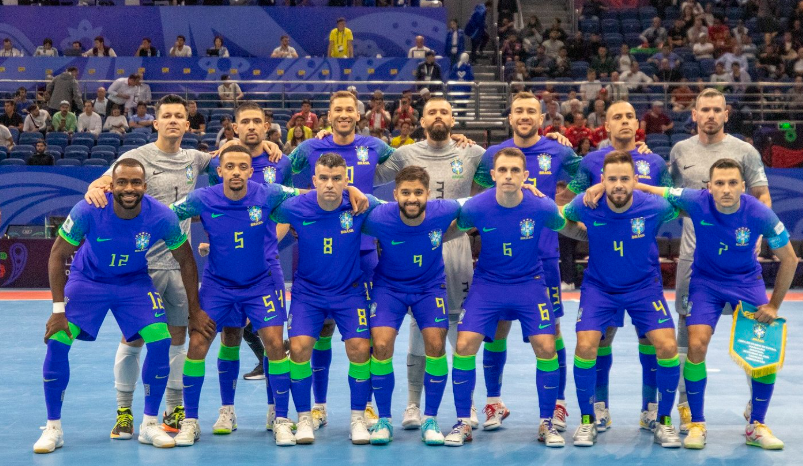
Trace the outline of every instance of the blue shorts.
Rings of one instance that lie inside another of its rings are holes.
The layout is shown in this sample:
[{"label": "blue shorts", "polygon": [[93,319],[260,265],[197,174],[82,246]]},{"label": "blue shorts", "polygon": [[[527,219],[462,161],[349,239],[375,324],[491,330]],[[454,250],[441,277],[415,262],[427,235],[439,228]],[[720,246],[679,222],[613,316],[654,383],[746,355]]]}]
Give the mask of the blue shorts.
[{"label": "blue shorts", "polygon": [[286,312],[282,302],[278,300],[275,292],[273,280],[269,279],[255,286],[246,288],[235,288],[225,287],[207,279],[200,288],[199,295],[201,308],[215,321],[218,333],[225,327],[240,328],[246,327],[246,317],[250,321],[255,332],[262,328],[274,326],[283,326],[287,318]]},{"label": "blue shorts", "polygon": [[167,323],[162,298],[156,290],[149,276],[145,274],[140,278],[118,284],[99,283],[82,276],[74,271],[69,277],[65,287],[65,300],[66,304],[65,315],[68,321],[76,325],[81,329],[81,333],[77,338],[83,340],[94,341],[108,311],[111,310],[127,342],[141,338],[138,331],[154,323]]},{"label": "blue shorts", "polygon": [[493,341],[499,320],[520,320],[524,342],[529,341],[529,336],[545,334],[555,335],[554,314],[543,278],[539,276],[529,282],[512,284],[498,284],[475,280],[465,301],[463,313],[458,324],[458,331],[469,331],[485,335],[485,341]]},{"label": "blue shorts", "polygon": [[370,338],[368,316],[369,304],[364,294],[358,294],[324,297],[316,297],[294,293],[290,305],[287,328],[289,337],[304,336],[318,338],[322,329],[324,321],[328,318],[334,320],[344,341],[353,338]]},{"label": "blue shorts", "polygon": [[446,285],[442,284],[425,292],[419,293],[404,293],[391,290],[386,287],[377,287],[373,289],[373,301],[370,306],[370,327],[392,327],[398,331],[409,308],[420,329],[429,328],[438,328],[447,329],[449,324]]},{"label": "blue shorts", "polygon": [[719,283],[700,278],[692,277],[689,287],[688,312],[686,316],[686,325],[707,325],[715,329],[722,312],[724,306],[729,303],[735,311],[739,300],[744,301],[755,306],[759,306],[768,303],[764,282],[760,279],[754,284],[746,283],[740,286],[736,286],[732,283]]},{"label": "blue shorts", "polygon": [[542,264],[544,272],[544,280],[548,290],[552,305],[555,317],[558,318],[563,317],[564,313],[562,302],[561,286],[560,263],[560,258],[551,258],[549,259],[543,259]]},{"label": "blue shorts", "polygon": [[576,331],[599,331],[604,335],[608,327],[622,327],[624,323],[624,316],[625,310],[629,314],[638,334],[639,338],[645,337],[647,333],[653,330],[665,328],[674,328],[674,323],[661,287],[655,287],[624,293],[610,293],[590,284],[584,284],[581,289],[581,295],[576,325]]}]

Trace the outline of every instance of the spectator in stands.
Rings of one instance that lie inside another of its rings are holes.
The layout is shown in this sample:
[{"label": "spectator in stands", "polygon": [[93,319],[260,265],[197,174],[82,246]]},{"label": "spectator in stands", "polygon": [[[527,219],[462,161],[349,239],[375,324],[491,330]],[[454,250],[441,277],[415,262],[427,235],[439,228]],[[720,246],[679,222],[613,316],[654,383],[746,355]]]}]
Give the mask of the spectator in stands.
[{"label": "spectator in stands", "polygon": [[733,83],[729,86],[731,93],[740,98],[743,96],[747,89],[747,84],[751,83],[752,80],[747,71],[742,70],[739,62],[733,62],[731,66],[731,72],[728,80]]},{"label": "spectator in stands", "polygon": [[115,57],[117,56],[114,50],[110,46],[106,46],[104,38],[101,36],[97,36],[94,40],[94,47],[86,51],[83,55],[85,57]]},{"label": "spectator in stands", "polygon": [[52,39],[48,38],[45,38],[42,46],[38,46],[34,53],[34,56],[39,56],[58,57],[58,50],[53,47]]},{"label": "spectator in stands", "polygon": [[798,77],[803,76],[803,46],[798,51],[798,59],[790,66],[790,71],[792,75]]},{"label": "spectator in stands", "polygon": [[565,41],[568,37],[568,35],[564,29],[562,25],[562,19],[558,17],[555,17],[551,26],[549,30],[558,32],[558,40]]},{"label": "spectator in stands", "polygon": [[715,85],[713,87],[721,92],[725,89],[726,84],[730,82],[730,73],[726,71],[724,61],[716,61],[714,73],[710,75],[709,82]]},{"label": "spectator in stands", "polygon": [[424,88],[424,89],[419,90],[419,98],[413,102],[413,106],[419,113],[420,116],[423,112],[423,108],[430,99],[432,97],[431,93],[428,89]]},{"label": "spectator in stands", "polygon": [[522,45],[525,53],[528,56],[534,55],[538,46],[543,42],[543,37],[541,33],[537,29],[530,26],[526,26],[522,31]]},{"label": "spectator in stands", "polygon": [[683,21],[679,18],[674,21],[672,28],[667,31],[667,39],[668,43],[675,47],[681,47],[687,45],[687,36],[686,36],[688,29]]},{"label": "spectator in stands", "polygon": [[281,147],[283,146],[281,139],[282,134],[280,130],[275,129],[271,128],[272,129],[269,129],[266,135],[266,139],[271,142],[272,142],[278,146]]},{"label": "spectator in stands", "polygon": [[372,108],[366,113],[366,117],[369,123],[369,127],[372,131],[378,129],[384,131],[390,128],[391,122],[391,116],[384,106],[384,99],[374,99],[372,102]]},{"label": "spectator in stands", "polygon": [[465,35],[463,30],[459,28],[456,18],[449,21],[449,27],[447,31],[445,43],[444,56],[450,57],[450,62],[454,65],[458,61],[460,56],[464,51],[464,47]]},{"label": "spectator in stands", "polygon": [[25,119],[23,127],[23,132],[40,132],[44,135],[47,131],[50,116],[47,110],[42,109],[41,110],[37,104],[32,104],[28,109],[28,114]]},{"label": "spectator in stands", "polygon": [[687,78],[680,79],[681,85],[671,90],[670,97],[670,102],[673,112],[682,112],[688,110],[690,110],[694,103],[696,95],[694,91],[689,87]]},{"label": "spectator in stands", "polygon": [[70,102],[65,100],[60,103],[59,109],[61,109],[52,116],[52,126],[54,131],[65,132],[71,135],[77,130],[77,119],[75,114],[70,111]]},{"label": "spectator in stands", "polygon": [[595,57],[590,60],[590,68],[596,71],[597,75],[601,78],[608,78],[612,72],[616,70],[616,65],[612,57],[608,56],[608,50],[606,46],[600,46]]},{"label": "spectator in stands", "polygon": [[192,57],[192,51],[191,47],[185,44],[186,38],[182,35],[178,35],[176,40],[174,46],[170,48],[169,53],[169,57]]},{"label": "spectator in stands", "polygon": [[8,100],[4,102],[4,113],[0,117],[0,124],[1,124],[9,128],[15,127],[19,130],[23,130],[23,119],[20,114],[16,112],[16,108],[14,100]]},{"label": "spectator in stands", "polygon": [[311,131],[303,125],[303,121],[299,118],[295,126],[288,131],[287,140],[283,148],[283,152],[289,154],[303,141],[310,138],[312,135]]},{"label": "spectator in stands", "polygon": [[803,76],[797,75],[794,80],[794,84],[791,88],[787,90],[787,99],[789,103],[789,109],[793,119],[799,119],[803,118],[802,113],[803,115]]},{"label": "spectator in stands", "polygon": [[304,99],[301,104],[301,110],[292,116],[290,120],[288,120],[287,127],[289,129],[296,125],[297,118],[302,118],[304,126],[313,131],[318,125],[318,118],[316,114],[311,111],[312,105],[310,99]]},{"label": "spectator in stands", "polygon": [[593,150],[593,144],[591,138],[584,138],[579,141],[576,151],[577,155],[583,157],[589,153]]},{"label": "spectator in stands", "polygon": [[536,55],[527,59],[526,64],[527,69],[531,77],[548,77],[553,73],[556,67],[555,61],[547,55],[543,44],[538,46]]},{"label": "spectator in stands", "polygon": [[341,17],[337,19],[336,27],[330,31],[329,38],[329,43],[327,56],[333,58],[354,58],[353,43],[353,34],[351,30],[346,27],[346,22],[345,18]]},{"label": "spectator in stands", "polygon": [[780,44],[779,51],[781,57],[784,62],[792,62],[798,58],[797,50],[800,46],[800,41],[792,38],[792,33],[788,31],[784,33]]},{"label": "spectator in stands", "polygon": [[698,16],[703,15],[704,9],[698,0],[686,0],[680,4],[680,11],[686,11],[689,7],[691,12],[694,16]]},{"label": "spectator in stands", "polygon": [[400,106],[397,108],[392,116],[392,127],[397,128],[405,121],[410,123],[412,127],[416,126],[419,120],[419,113],[411,105],[409,98],[403,98],[400,102]]},{"label": "spectator in stands", "polygon": [[263,114],[264,114],[265,122],[269,127],[269,129],[274,129],[281,133],[281,129],[280,125],[273,120],[274,116],[272,110],[268,109],[264,109]]},{"label": "spectator in stands", "polygon": [[741,37],[737,44],[741,45],[742,54],[748,62],[757,58],[758,50],[752,39],[749,35]]},{"label": "spectator in stands", "polygon": [[280,45],[274,49],[271,55],[272,58],[298,58],[298,54],[296,50],[290,44],[290,38],[287,34],[283,34],[280,38]]},{"label": "spectator in stands", "polygon": [[0,146],[4,147],[10,151],[14,147],[14,143],[12,135],[9,129],[4,125],[0,124]]},{"label": "spectator in stands", "polygon": [[563,115],[559,111],[559,105],[557,101],[553,100],[546,104],[546,113],[544,117],[544,120],[541,126],[544,130],[550,126],[554,126],[558,128],[562,128],[564,123],[564,119]]},{"label": "spectator in stands", "polygon": [[54,157],[47,153],[47,145],[44,139],[39,139],[35,145],[35,151],[33,155],[26,160],[26,165],[31,166],[53,166],[55,163]]},{"label": "spectator in stands", "polygon": [[629,70],[631,63],[637,59],[630,53],[630,47],[625,43],[623,43],[620,48],[619,56],[616,57],[615,62],[620,73]]},{"label": "spectator in stands", "polygon": [[222,58],[228,58],[230,55],[228,49],[224,46],[223,42],[223,38],[220,36],[215,36],[213,43],[213,47],[207,50],[207,56],[214,56]]},{"label": "spectator in stands", "polygon": [[527,23],[525,25],[523,30],[529,30],[534,31],[540,34],[543,33],[544,28],[538,16],[536,15],[531,15],[528,19]]},{"label": "spectator in stands", "polygon": [[572,125],[565,130],[565,136],[571,143],[573,147],[578,147],[581,140],[592,137],[592,130],[586,126],[585,118],[582,112],[573,113],[573,120]]},{"label": "spectator in stands", "polygon": [[[561,108],[561,105],[557,98],[557,95],[554,90],[554,86],[548,85],[544,91],[540,95],[540,104],[542,109],[546,109],[550,102],[555,102],[558,106],[559,112]],[[573,95],[570,91],[569,97],[572,98],[576,97],[576,91]]]},{"label": "spectator in stands", "polygon": [[541,45],[545,48],[545,52],[550,58],[554,59],[558,56],[558,52],[560,48],[565,47],[565,43],[559,40],[560,35],[559,31],[555,30],[551,30],[549,33],[549,39],[544,41]]},{"label": "spectator in stands", "polygon": [[471,39],[471,52],[470,57],[472,62],[476,61],[477,56],[482,54],[484,48],[488,41],[488,37],[486,23],[488,15],[487,14],[487,9],[494,4],[491,0],[486,0],[484,4],[477,4],[465,28],[465,34]]},{"label": "spectator in stands", "polygon": [[206,123],[206,119],[202,114],[198,112],[197,102],[193,100],[188,101],[188,119],[190,126],[190,133],[201,135],[205,134]]},{"label": "spectator in stands", "polygon": [[134,56],[145,57],[154,57],[159,56],[158,50],[152,46],[151,38],[145,37],[136,51]]},{"label": "spectator in stands", "polygon": [[3,41],[3,46],[0,50],[0,57],[22,57],[23,53],[18,49],[13,47],[12,42],[10,38],[5,38]]},{"label": "spectator in stands", "polygon": [[669,44],[665,44],[661,49],[661,51],[655,54],[648,59],[648,63],[654,63],[658,68],[663,59],[668,59],[670,68],[674,69],[678,69],[680,67],[682,60],[680,56],[674,52]]},{"label": "spectator in stands", "polygon": [[707,3],[704,9],[704,13],[701,15],[706,25],[710,27],[715,24],[715,18],[713,12],[713,3]]},{"label": "spectator in stands", "polygon": [[27,89],[21,85],[18,89],[14,96],[14,100],[16,112],[23,116],[28,114],[28,107],[34,102],[28,98],[27,93]]},{"label": "spectator in stands", "polygon": [[610,9],[602,0],[588,0],[582,3],[581,19],[598,19],[605,13]]},{"label": "spectator in stands", "polygon": [[[426,60],[418,65],[416,72],[416,80],[430,83],[439,83],[443,82],[442,72],[439,64],[435,60],[435,53],[431,51],[426,53]],[[440,90],[440,84],[424,84],[419,86],[419,89],[427,88],[431,91],[436,92]]]},{"label": "spectator in stands", "polygon": [[[584,108],[583,102],[576,98],[565,101],[565,104],[567,104],[568,110],[567,112],[560,112],[563,114],[566,127],[574,123],[574,115],[579,112],[582,112],[583,106]],[[561,109],[563,109],[565,105],[561,105]]]},{"label": "spectator in stands", "polygon": [[126,103],[126,108],[129,113],[133,113],[136,106],[140,103],[150,104],[152,99],[152,95],[150,87],[147,83],[143,82],[142,75],[137,74],[137,78],[135,92]]},{"label": "spectator in stands", "polygon": [[111,105],[111,115],[107,116],[106,120],[103,124],[103,131],[107,131],[119,134],[125,134],[128,129],[128,121],[122,113],[121,107],[118,105]]},{"label": "spectator in stands", "polygon": [[361,116],[361,117],[357,124],[356,130],[356,134],[364,136],[370,136],[370,129],[368,126],[368,120],[363,116]]},{"label": "spectator in stands", "polygon": [[768,0],[763,0],[758,2],[758,9],[757,14],[759,31],[763,33],[776,33],[779,31],[778,10],[778,2],[772,2]]},{"label": "spectator in stands", "polygon": [[587,126],[590,128],[595,128],[599,127],[602,123],[604,119],[606,110],[605,101],[600,99],[595,99],[593,107],[593,111],[589,113],[587,120]]},{"label": "spectator in stands", "polygon": [[[605,115],[603,115],[602,124],[592,129],[591,145],[598,148],[602,140],[608,139],[608,133],[605,127]],[[582,140],[578,149],[582,151]]]},{"label": "spectator in stands", "polygon": [[667,40],[667,31],[662,25],[661,18],[657,16],[652,19],[651,26],[644,30],[640,36],[643,43],[647,43],[650,47],[654,48],[662,46]]},{"label": "spectator in stands", "polygon": [[96,98],[93,102],[93,107],[95,112],[104,117],[106,116],[107,106],[109,101],[106,96],[106,89],[102,86],[97,89],[96,94]]},{"label": "spectator in stands", "polygon": [[606,46],[605,42],[602,39],[601,35],[597,32],[593,32],[588,40],[586,44],[585,56],[584,56],[583,60],[590,61],[595,55],[596,57],[599,47]]},{"label": "spectator in stands", "polygon": [[670,118],[664,113],[664,105],[662,101],[654,101],[651,106],[651,110],[645,114],[640,124],[641,128],[647,134],[665,133],[673,128],[674,124]]},{"label": "spectator in stands", "polygon": [[743,19],[738,19],[737,26],[731,29],[732,36],[738,40],[741,36],[748,35],[749,37],[750,32],[748,28],[746,27]]},{"label": "spectator in stands", "polygon": [[630,70],[620,75],[620,80],[626,84],[629,91],[633,91],[640,92],[644,90],[644,85],[648,85],[653,83],[653,79],[648,76],[640,70],[639,62],[632,62]]},{"label": "spectator in stands", "polygon": [[555,61],[555,68],[552,74],[552,77],[559,78],[568,78],[572,77],[572,63],[568,56],[567,50],[565,47],[560,49],[558,57]]},{"label": "spectator in stands", "polygon": [[713,59],[714,47],[707,35],[700,35],[697,42],[693,44],[692,50],[696,60],[709,59]]},{"label": "spectator in stands", "polygon": [[502,45],[501,50],[502,56],[504,61],[514,60],[517,59],[521,60],[525,55],[522,42],[516,33],[511,33],[506,38]]},{"label": "spectator in stands", "polygon": [[356,100],[357,98],[357,108],[358,112],[362,117],[365,113],[365,105],[359,98],[359,94],[356,87],[352,85],[347,88],[347,92],[348,91],[353,94]]},{"label": "spectator in stands", "polygon": [[222,134],[217,143],[218,147],[219,148],[223,146],[227,143],[236,139],[236,135],[232,126],[231,125],[221,129]]},{"label": "spectator in stands", "polygon": [[681,73],[675,68],[671,68],[670,65],[669,59],[665,58],[660,61],[658,70],[652,79],[656,82],[676,82],[680,81],[681,77]]},{"label": "spectator in stands", "polygon": [[728,27],[723,23],[723,19],[720,15],[714,18],[714,24],[708,28],[708,34],[715,48],[715,55],[718,55],[732,48],[732,39]]},{"label": "spectator in stands", "polygon": [[586,42],[582,31],[577,31],[572,38],[567,39],[565,46],[568,51],[569,59],[576,61],[584,61],[589,57],[588,46]]},{"label": "spectator in stands", "polygon": [[700,16],[693,18],[693,25],[688,29],[687,34],[688,43],[694,43],[699,36],[704,35],[709,35],[708,27],[703,23],[703,18]]},{"label": "spectator in stands", "polygon": [[100,115],[94,112],[94,106],[92,100],[86,100],[84,103],[84,110],[77,118],[77,132],[84,132],[92,134],[96,139],[102,131],[102,121]]},{"label": "spectator in stands", "polygon": [[510,34],[517,34],[517,30],[516,30],[514,22],[508,17],[502,17],[497,29],[498,34],[500,38],[506,37]]},{"label": "spectator in stands", "polygon": [[63,55],[66,57],[78,57],[83,55],[83,49],[82,45],[80,41],[73,41],[70,49],[65,49]]},{"label": "spectator in stands", "polygon": [[732,52],[724,53],[717,61],[717,63],[722,63],[726,70],[731,68],[732,63],[737,62],[740,64],[740,68],[746,70],[748,69],[748,59],[743,53],[742,46],[738,45],[734,45],[732,48]]},{"label": "spectator in stands", "polygon": [[225,74],[221,76],[221,83],[218,87],[218,94],[220,101],[220,106],[226,108],[234,108],[244,98],[244,94],[238,84],[231,81],[228,75]]},{"label": "spectator in stands", "polygon": [[411,47],[408,51],[408,58],[423,59],[425,58],[427,51],[428,53],[431,49],[425,46],[424,41],[424,37],[420,35],[415,37],[415,46]]},{"label": "spectator in stands", "polygon": [[83,104],[83,100],[77,79],[78,71],[77,67],[71,66],[64,72],[60,74],[47,84],[46,91],[50,97],[48,106],[54,114],[60,107],[60,103],[65,100],[74,104],[75,108],[81,108]]},{"label": "spectator in stands", "polygon": [[147,105],[143,102],[137,103],[136,112],[130,116],[129,123],[132,132],[140,132],[148,134],[153,133],[153,128],[154,116],[147,113]]},{"label": "spectator in stands", "polygon": [[381,140],[387,144],[389,144],[389,141],[383,130],[376,128],[370,130],[370,136],[374,137]]},{"label": "spectator in stands", "polygon": [[602,89],[602,85],[599,79],[597,79],[597,73],[594,68],[589,68],[587,72],[587,80],[582,83],[579,88],[580,96],[584,104],[586,104],[596,98],[597,95],[600,89]]},{"label": "spectator in stands", "polygon": [[775,80],[780,79],[785,73],[785,65],[779,53],[777,45],[773,43],[770,43],[764,52],[760,54],[756,67],[759,72],[759,76],[768,77]]},{"label": "spectator in stands", "polygon": [[407,119],[400,124],[399,129],[400,133],[396,137],[392,138],[389,145],[394,148],[397,148],[406,145],[412,144],[415,142],[410,136],[413,129],[413,125]]},{"label": "spectator in stands", "polygon": [[613,102],[621,100],[627,100],[629,95],[629,90],[626,84],[622,82],[619,72],[614,71],[611,76],[611,83],[605,87],[606,90],[610,98]]},{"label": "spectator in stands", "polygon": [[[130,107],[126,108],[128,102],[132,101],[132,99],[138,92],[137,88],[140,77],[138,74],[132,74],[127,77],[118,78],[109,86],[108,93],[106,115],[110,113],[112,105],[117,105],[128,110]],[[124,113],[129,113],[128,111]]]}]

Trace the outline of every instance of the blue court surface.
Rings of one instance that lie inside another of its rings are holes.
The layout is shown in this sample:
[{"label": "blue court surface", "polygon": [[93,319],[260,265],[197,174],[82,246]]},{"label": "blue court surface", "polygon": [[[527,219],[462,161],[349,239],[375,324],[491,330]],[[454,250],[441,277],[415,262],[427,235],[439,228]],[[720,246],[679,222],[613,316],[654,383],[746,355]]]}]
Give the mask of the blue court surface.
[{"label": "blue court surface", "polygon": [[[107,318],[96,342],[76,341],[70,354],[71,376],[63,411],[64,447],[48,455],[35,455],[31,450],[46,420],[41,367],[46,348],[42,341],[44,326],[52,305],[46,300],[25,301],[0,301],[0,316],[7,323],[0,328],[4,349],[0,390],[0,465],[133,465],[137,464],[190,465],[267,464],[301,465],[388,464],[539,464],[731,464],[735,465],[800,464],[803,453],[803,436],[795,427],[801,418],[800,389],[803,384],[803,373],[798,358],[803,352],[803,319],[796,318],[803,310],[803,302],[786,302],[780,314],[790,317],[786,364],[779,377],[766,422],[786,444],[786,450],[771,452],[744,445],[742,412],[749,396],[745,373],[730,360],[726,348],[731,319],[725,316],[712,342],[708,362],[709,375],[706,408],[708,424],[708,445],[703,451],[667,450],[653,444],[652,435],[638,429],[641,377],[634,331],[629,322],[614,344],[614,363],[611,376],[611,411],[614,427],[601,435],[596,446],[589,448],[572,447],[570,438],[579,419],[570,363],[567,396],[570,421],[564,449],[548,449],[536,441],[538,416],[535,378],[535,358],[529,345],[523,344],[516,324],[508,342],[509,355],[504,377],[503,398],[512,412],[502,429],[492,432],[475,431],[473,442],[461,448],[427,447],[420,440],[419,431],[401,431],[401,416],[406,403],[406,350],[409,330],[405,324],[398,339],[395,366],[397,382],[394,394],[395,438],[389,446],[354,446],[349,442],[347,364],[343,345],[335,341],[328,405],[329,425],[317,431],[314,445],[277,448],[270,432],[265,431],[266,393],[263,381],[239,381],[236,402],[239,430],[227,437],[210,434],[220,402],[216,376],[217,342],[207,358],[207,374],[200,408],[201,439],[194,447],[163,450],[139,444],[135,438],[127,441],[111,440],[108,434],[114,422],[116,405],[112,368],[120,334],[112,317]],[[438,420],[447,433],[456,416],[449,384]],[[570,355],[574,347],[573,323],[578,302],[567,302],[564,339]],[[480,353],[475,401],[480,410],[486,404]],[[241,373],[249,372],[257,361],[245,344],[241,350]],[[141,385],[135,396],[134,411],[137,431],[143,409]]]}]

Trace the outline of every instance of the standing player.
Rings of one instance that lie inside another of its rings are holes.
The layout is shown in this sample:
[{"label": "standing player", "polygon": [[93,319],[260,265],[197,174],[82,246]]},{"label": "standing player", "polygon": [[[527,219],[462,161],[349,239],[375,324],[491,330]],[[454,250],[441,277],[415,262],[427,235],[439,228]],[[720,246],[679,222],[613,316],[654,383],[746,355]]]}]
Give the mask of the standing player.
[{"label": "standing player", "polygon": [[[629,152],[634,162],[639,182],[654,186],[672,186],[672,180],[665,161],[657,154],[639,152],[645,150],[646,146],[636,146],[636,133],[639,123],[635,110],[630,103],[623,101],[616,101],[606,111],[605,125],[610,137],[611,145],[588,154],[583,159],[574,178],[568,186],[570,191],[577,194],[587,190],[602,194],[603,190],[601,184],[604,159],[613,150]],[[603,432],[611,426],[612,421],[609,411],[609,376],[612,363],[612,343],[617,330],[617,326],[611,326],[606,331],[604,339],[600,343],[596,360],[597,374],[595,393],[596,403],[594,408],[598,431]],[[647,430],[654,430],[657,414],[657,390],[656,373],[657,363],[654,346],[645,337],[639,340],[639,358],[642,368],[642,405],[640,419],[640,428]]]},{"label": "standing player", "polygon": [[657,361],[656,379],[659,393],[658,422],[654,432],[654,441],[664,447],[680,447],[680,438],[671,423],[671,412],[680,371],[672,318],[663,295],[656,234],[662,223],[676,218],[677,212],[669,203],[660,198],[633,191],[637,181],[632,155],[624,151],[611,151],[605,158],[603,164],[603,183],[606,199],[595,209],[586,208],[581,197],[575,198],[564,210],[565,220],[584,223],[588,230],[590,257],[583,284],[576,326],[577,338],[574,365],[574,377],[582,420],[573,437],[575,446],[591,446],[596,442],[597,432],[594,409],[598,345],[608,327],[623,325],[625,308],[631,317],[640,338],[647,338],[656,349]]},{"label": "standing player", "polygon": [[[197,271],[192,252],[174,214],[150,196],[146,196],[145,169],[137,160],[125,159],[116,163],[112,170],[112,193],[106,195],[106,207],[98,209],[82,202],[75,206],[60,231],[52,250],[48,266],[53,300],[53,313],[47,323],[45,338],[47,353],[43,367],[44,388],[48,414],[47,426],[34,447],[35,453],[50,453],[64,444],[60,419],[63,399],[70,375],[68,354],[74,339],[94,340],[110,307],[126,340],[143,339],[148,347],[142,376],[145,387],[145,411],[139,434],[139,442],[163,448],[174,447],[175,441],[160,428],[157,416],[168,377],[170,336],[167,327],[163,302],[147,273],[146,252],[161,239],[179,265],[194,331],[206,335],[214,334],[214,326],[200,310],[197,291]],[[63,265],[75,253],[68,280]]]},{"label": "standing player", "polygon": [[[316,190],[289,200],[275,210],[272,217],[278,223],[288,223],[297,231],[299,244],[299,265],[294,277],[292,299],[288,319],[291,357],[290,364],[291,388],[296,409],[299,416],[296,437],[297,444],[313,443],[314,437],[310,398],[312,379],[311,359],[313,348],[326,318],[334,319],[345,342],[346,352],[350,362],[348,379],[351,393],[351,439],[353,444],[367,444],[370,439],[364,412],[370,393],[370,356],[368,303],[359,262],[360,231],[366,216],[354,216],[349,205],[351,195],[344,192],[349,180],[346,162],[341,156],[332,153],[322,155],[316,159],[314,182]],[[369,195],[370,209],[380,202]]]},{"label": "standing player", "polygon": [[541,420],[539,427],[538,439],[550,447],[562,447],[565,441],[551,423],[558,390],[558,361],[555,348],[555,323],[551,302],[543,277],[543,268],[538,256],[539,238],[544,227],[559,231],[565,224],[553,200],[521,192],[521,187],[530,174],[526,169],[526,158],[518,148],[505,148],[495,153],[492,174],[496,187],[471,199],[463,206],[457,223],[459,228],[465,230],[476,227],[480,233],[483,243],[473,284],[464,305],[465,310],[459,325],[457,346],[453,361],[452,380],[458,421],[445,439],[445,445],[460,446],[472,439],[472,429],[469,423],[471,397],[476,381],[475,357],[481,343],[492,340],[496,332],[498,322],[503,315],[520,320],[525,340],[531,343],[537,358],[536,380]]},{"label": "standing player", "polygon": [[[688,357],[684,367],[684,375],[691,415],[689,433],[683,442],[686,448],[701,449],[705,446],[707,434],[703,406],[707,378],[705,359],[709,343],[724,306],[728,302],[734,309],[740,300],[758,307],[755,317],[756,321],[768,323],[777,318],[779,308],[793,280],[798,261],[784,226],[772,210],[753,197],[744,194],[745,184],[741,165],[733,159],[724,158],[717,161],[710,168],[708,190],[658,188],[639,185],[638,188],[654,194],[662,194],[674,205],[686,213],[697,231],[701,233],[695,252],[686,319],[690,343]],[[767,449],[783,449],[784,443],[763,423],[772,394],[776,375],[752,378],[752,407],[745,433],[747,444]],[[753,251],[763,235],[780,262],[771,299],[768,303],[760,266]]]}]

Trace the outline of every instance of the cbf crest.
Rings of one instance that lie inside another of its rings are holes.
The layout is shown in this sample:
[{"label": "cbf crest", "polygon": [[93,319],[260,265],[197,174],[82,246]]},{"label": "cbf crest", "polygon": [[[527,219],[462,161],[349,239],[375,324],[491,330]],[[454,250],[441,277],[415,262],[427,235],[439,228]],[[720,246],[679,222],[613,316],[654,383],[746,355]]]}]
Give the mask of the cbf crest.
[{"label": "cbf crest", "polygon": [[433,250],[437,248],[441,245],[442,239],[442,230],[440,229],[436,229],[438,230],[433,230],[429,232],[429,237],[432,247]]},{"label": "cbf crest", "polygon": [[262,216],[263,218],[262,208],[258,206],[252,206],[248,208],[248,212],[249,218],[251,222],[251,226],[254,226],[262,224]]},{"label": "cbf crest", "polygon": [[551,174],[551,164],[552,166],[551,159],[552,159],[551,155],[545,153],[538,155],[537,159],[539,167],[539,174]]},{"label": "cbf crest", "polygon": [[366,165],[370,164],[369,157],[369,151],[367,147],[363,146],[356,147],[356,152],[358,161],[358,165]]},{"label": "cbf crest", "polygon": [[136,252],[141,252],[145,251],[149,248],[151,235],[146,232],[140,232],[135,236],[135,240]]},{"label": "cbf crest", "polygon": [[642,217],[631,219],[631,223],[632,237],[633,239],[640,238],[644,237],[645,227],[645,219],[646,218]]},{"label": "cbf crest", "polygon": [[760,340],[763,340],[765,335],[766,335],[766,324],[756,322],[753,326],[753,333],[754,337]]},{"label": "cbf crest", "polygon": [[645,177],[649,178],[650,172],[650,167],[649,163],[643,160],[637,160],[635,164],[637,172],[640,177]]},{"label": "cbf crest", "polygon": [[747,246],[750,240],[750,230],[746,227],[742,227],[737,229],[735,234],[736,236],[736,246]]},{"label": "cbf crest", "polygon": [[275,183],[276,181],[276,171],[275,167],[270,167],[270,166],[265,168],[263,174],[265,183]]},{"label": "cbf crest", "polygon": [[529,239],[533,237],[535,226],[535,222],[531,219],[527,218],[520,222],[520,227],[521,239]]},{"label": "cbf crest", "polygon": [[459,159],[455,159],[450,163],[450,167],[453,174],[453,178],[461,178],[464,172],[463,162]]},{"label": "cbf crest", "polygon": [[341,213],[339,218],[340,222],[341,229],[342,229],[341,233],[349,233],[353,231],[353,217],[350,211]]},{"label": "cbf crest", "polygon": [[185,169],[185,173],[187,181],[187,184],[192,184],[194,180],[194,173],[191,165],[188,165]]}]

